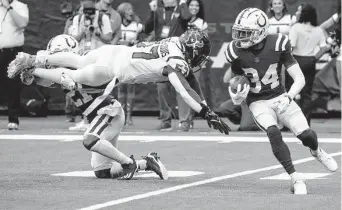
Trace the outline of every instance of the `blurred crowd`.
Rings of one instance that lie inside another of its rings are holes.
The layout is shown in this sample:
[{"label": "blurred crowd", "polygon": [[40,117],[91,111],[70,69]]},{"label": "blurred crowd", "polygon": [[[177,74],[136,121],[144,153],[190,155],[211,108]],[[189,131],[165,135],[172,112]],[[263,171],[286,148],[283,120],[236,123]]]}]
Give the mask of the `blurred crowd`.
[{"label": "blurred crowd", "polygon": [[[80,44],[81,53],[84,54],[105,44],[124,45],[132,46],[141,41],[158,41],[167,37],[179,36],[186,31],[189,26],[194,26],[208,34],[208,25],[205,18],[205,6],[202,0],[164,0],[160,1],[154,0],[148,2],[150,9],[149,17],[138,17],[132,4],[128,2],[121,3],[117,8],[113,8],[113,0],[81,0],[77,7],[68,1],[61,4],[60,10],[66,19],[64,29],[59,32],[75,37]],[[312,87],[316,72],[316,62],[321,59],[327,59],[334,65],[340,65],[340,58],[339,54],[341,33],[340,28],[341,23],[340,8],[327,20],[319,25],[317,19],[317,11],[312,5],[305,3],[298,5],[298,9],[295,14],[290,14],[287,9],[286,0],[270,0],[268,10],[270,25],[269,34],[282,33],[289,35],[294,54],[305,76],[307,85],[296,99],[310,123],[312,107]],[[9,119],[8,129],[17,131],[19,124],[20,94],[21,88],[20,79],[9,80],[6,75],[6,70],[9,63],[14,59],[16,54],[21,51],[24,44],[24,30],[29,21],[29,9],[27,5],[17,0],[0,0],[0,66],[2,74],[0,83],[5,86],[0,88],[4,93],[1,99],[7,102]],[[194,118],[195,114],[180,96],[172,97],[170,83],[157,83],[160,117],[160,121],[156,130],[172,130],[171,122],[175,115],[180,119],[177,130],[188,131],[194,127]],[[233,123],[240,124],[240,130],[255,130],[260,129],[254,124],[251,114],[246,105],[236,106],[229,100],[220,105],[219,112],[227,116]],[[124,109],[126,116],[125,126],[133,125],[132,111],[134,111],[135,85],[124,84],[119,86],[117,96]],[[79,114],[69,95],[66,95],[65,113],[69,122],[76,122],[76,116]],[[82,116],[82,120],[69,129],[85,131],[90,122]],[[290,77],[283,71],[283,84],[288,90],[292,82]],[[223,80],[226,84],[233,76],[229,69],[224,76]],[[177,109],[170,105],[173,100],[177,100]],[[333,33],[326,33],[329,28]],[[5,91],[8,87],[11,92]],[[199,71],[196,76],[201,76]]]}]

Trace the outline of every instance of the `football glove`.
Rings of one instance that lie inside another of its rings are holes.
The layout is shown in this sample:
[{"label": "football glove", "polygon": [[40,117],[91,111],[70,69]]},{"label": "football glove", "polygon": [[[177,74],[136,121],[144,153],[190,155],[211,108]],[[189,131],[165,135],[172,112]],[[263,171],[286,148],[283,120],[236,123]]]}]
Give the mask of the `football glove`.
[{"label": "football glove", "polygon": [[27,85],[31,85],[33,82],[35,78],[34,77],[31,73],[27,72],[23,72],[20,74],[20,78],[23,84]]},{"label": "football glove", "polygon": [[64,73],[62,73],[61,80],[60,79],[60,84],[62,87],[62,88],[70,90],[76,90],[76,87],[77,85],[70,76]]},{"label": "football glove", "polygon": [[219,130],[221,133],[225,133],[227,136],[229,133],[229,131],[231,131],[230,127],[224,122],[221,120],[219,116],[215,113],[207,106],[203,104],[201,104],[202,108],[201,112],[199,113],[203,118],[207,120],[208,125],[211,129],[212,126],[215,130]]},{"label": "football glove", "polygon": [[243,90],[241,90],[241,84],[239,84],[237,88],[237,92],[235,93],[233,93],[230,86],[229,86],[228,90],[229,88],[229,93],[231,98],[234,105],[239,105],[246,99],[250,89],[250,86],[247,84],[245,84]]},{"label": "football glove", "polygon": [[278,100],[278,104],[277,106],[279,114],[281,114],[285,113],[288,107],[292,101],[292,99],[289,95],[285,94],[280,98],[279,102]]}]

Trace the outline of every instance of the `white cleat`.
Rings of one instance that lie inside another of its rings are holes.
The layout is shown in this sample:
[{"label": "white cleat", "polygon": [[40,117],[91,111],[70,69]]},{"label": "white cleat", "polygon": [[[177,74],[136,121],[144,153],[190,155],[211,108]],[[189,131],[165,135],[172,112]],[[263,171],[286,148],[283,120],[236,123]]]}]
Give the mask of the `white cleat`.
[{"label": "white cleat", "polygon": [[291,191],[294,193],[292,194],[299,195],[305,195],[307,194],[307,190],[305,182],[303,179],[299,179],[295,181],[294,181],[293,185],[291,189]]},{"label": "white cleat", "polygon": [[148,171],[152,171],[156,173],[161,179],[166,180],[168,179],[168,172],[164,164],[160,161],[160,157],[157,156],[157,153],[153,152],[150,153],[143,157],[147,162],[147,168],[144,170]]},{"label": "white cleat", "polygon": [[338,167],[337,163],[336,162],[332,157],[319,147],[317,151],[317,155],[314,154],[312,150],[310,150],[311,153],[313,157],[314,157],[325,166],[326,169],[332,172],[333,172],[337,171]]},{"label": "white cleat", "polygon": [[87,120],[83,120],[81,121],[74,126],[70,127],[69,128],[70,131],[86,131],[88,128],[90,124],[85,121]]},{"label": "white cleat", "polygon": [[20,73],[28,71],[33,67],[34,67],[35,56],[33,56],[27,53],[21,52],[19,52],[15,59],[10,63],[8,67],[7,72],[9,78],[13,78],[19,74]]}]

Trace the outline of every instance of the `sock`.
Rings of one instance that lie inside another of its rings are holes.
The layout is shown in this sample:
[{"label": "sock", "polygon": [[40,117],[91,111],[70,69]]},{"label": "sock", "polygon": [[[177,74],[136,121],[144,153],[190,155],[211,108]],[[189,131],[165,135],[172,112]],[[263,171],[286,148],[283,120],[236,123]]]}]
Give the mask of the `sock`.
[{"label": "sock", "polygon": [[136,162],[138,166],[138,169],[141,170],[145,170],[147,167],[147,161],[145,160],[137,160]]},{"label": "sock", "polygon": [[317,156],[318,155],[318,151],[319,147],[317,150],[311,150],[311,152],[313,156]]},{"label": "sock", "polygon": [[302,179],[299,173],[296,172],[292,172],[294,173],[289,174],[293,183],[294,183],[298,180]]},{"label": "sock", "polygon": [[133,160],[121,152],[110,143],[109,141],[101,139],[102,140],[97,141],[97,142],[91,149],[91,151],[98,152],[98,153],[107,157],[111,159],[116,161],[121,164],[126,164],[133,163]]},{"label": "sock", "polygon": [[292,162],[291,155],[288,147],[285,143],[282,138],[281,132],[279,130],[276,126],[270,126],[267,130],[267,134],[269,138],[274,156],[276,157],[279,162],[284,168],[288,174],[293,174],[291,173],[295,172],[294,166]]}]

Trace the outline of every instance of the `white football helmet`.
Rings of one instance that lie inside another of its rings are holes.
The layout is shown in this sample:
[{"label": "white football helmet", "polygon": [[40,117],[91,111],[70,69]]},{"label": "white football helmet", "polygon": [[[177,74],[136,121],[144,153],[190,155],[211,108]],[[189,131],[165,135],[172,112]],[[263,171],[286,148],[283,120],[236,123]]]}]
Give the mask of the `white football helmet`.
[{"label": "white football helmet", "polygon": [[73,37],[69,35],[64,34],[53,37],[51,40],[50,40],[47,46],[47,51],[51,54],[53,54],[57,52],[69,52],[78,53],[79,51],[79,45],[77,40]]},{"label": "white football helmet", "polygon": [[246,8],[240,12],[236,19],[232,29],[232,37],[236,42],[236,46],[239,48],[248,48],[260,42],[267,36],[268,32],[269,23],[267,15],[261,10],[257,8]]}]

